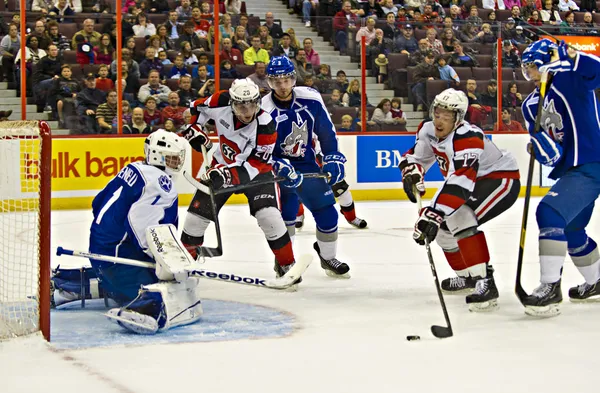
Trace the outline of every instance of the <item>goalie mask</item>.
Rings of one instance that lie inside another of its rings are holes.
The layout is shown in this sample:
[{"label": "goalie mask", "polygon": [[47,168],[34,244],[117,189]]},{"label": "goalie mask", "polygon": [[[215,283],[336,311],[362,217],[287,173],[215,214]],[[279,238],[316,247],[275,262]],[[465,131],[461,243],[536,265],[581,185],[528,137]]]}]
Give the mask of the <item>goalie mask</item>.
[{"label": "goalie mask", "polygon": [[232,110],[237,118],[243,123],[248,124],[253,121],[255,116],[260,111],[260,101],[261,99],[259,87],[251,80],[246,78],[234,80],[229,90]]},{"label": "goalie mask", "polygon": [[163,169],[170,175],[174,175],[182,170],[185,160],[186,149],[187,141],[183,138],[174,133],[167,131],[163,129],[159,129],[148,136],[145,141],[144,151],[145,155],[146,163]]}]

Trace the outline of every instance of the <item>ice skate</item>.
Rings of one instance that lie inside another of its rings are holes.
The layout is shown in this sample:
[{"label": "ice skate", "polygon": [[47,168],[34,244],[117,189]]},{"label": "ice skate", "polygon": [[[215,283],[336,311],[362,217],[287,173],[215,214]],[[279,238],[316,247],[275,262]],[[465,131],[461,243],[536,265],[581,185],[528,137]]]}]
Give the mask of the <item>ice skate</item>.
[{"label": "ice skate", "polygon": [[295,223],[295,227],[296,229],[300,229],[303,227],[304,223],[304,214],[301,214],[296,217]]},{"label": "ice skate", "polygon": [[472,293],[475,288],[477,281],[471,277],[462,277],[459,276],[445,279],[441,282],[441,288],[443,292],[450,294],[455,294]]},{"label": "ice skate", "polygon": [[[276,259],[274,265],[274,269],[277,278],[284,276],[294,265],[296,263],[294,262],[288,265],[279,265],[279,264],[277,260]],[[300,277],[295,281],[292,286],[297,289],[297,284],[301,283],[302,281],[302,277]]]},{"label": "ice skate", "polygon": [[350,278],[349,270],[350,270],[349,266],[345,263],[341,262],[335,258],[328,260],[324,259],[320,254],[320,249],[317,241],[313,246],[315,250],[319,256],[321,262],[321,266],[325,271],[328,276],[336,278]]},{"label": "ice skate", "polygon": [[471,294],[466,296],[466,302],[469,306],[469,310],[473,312],[487,312],[492,311],[498,308],[498,304],[497,300],[499,295],[493,275],[494,270],[491,266],[487,266],[487,277],[477,280],[474,292]]},{"label": "ice skate", "polygon": [[350,206],[340,206],[340,212],[345,218],[348,223],[356,228],[363,229],[367,227],[367,222],[363,219],[356,217],[355,206],[353,202]]},{"label": "ice skate", "polygon": [[367,222],[363,219],[357,217],[352,220],[347,220],[348,223],[353,226],[360,229],[363,229],[367,227]]},{"label": "ice skate", "polygon": [[525,309],[525,313],[528,315],[538,317],[552,317],[560,314],[560,303],[562,302],[561,279],[554,283],[542,283],[535,289],[531,295],[526,297],[523,302]]},{"label": "ice skate", "polygon": [[591,285],[586,283],[584,283],[578,286],[570,288],[568,294],[571,302],[600,302],[600,280],[595,283]]}]

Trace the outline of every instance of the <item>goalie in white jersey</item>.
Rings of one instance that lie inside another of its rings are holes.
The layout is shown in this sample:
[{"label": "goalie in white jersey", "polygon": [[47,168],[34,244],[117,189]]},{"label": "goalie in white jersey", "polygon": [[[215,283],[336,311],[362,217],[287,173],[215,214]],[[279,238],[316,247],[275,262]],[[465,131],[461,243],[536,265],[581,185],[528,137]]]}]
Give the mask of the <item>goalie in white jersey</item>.
[{"label": "goalie in white jersey", "polygon": [[472,311],[488,311],[497,308],[498,291],[493,278],[493,269],[489,262],[490,258],[485,236],[478,226],[497,216],[512,206],[518,197],[520,186],[517,162],[511,154],[497,148],[492,141],[486,138],[482,130],[464,120],[468,105],[468,99],[462,91],[447,89],[434,98],[431,108],[431,121],[424,123],[418,132],[415,146],[404,154],[399,166],[402,172],[403,186],[410,200],[416,202],[414,190],[425,195],[424,173],[437,161],[445,180],[428,207],[423,208],[415,225],[413,237],[417,243],[424,244],[426,239],[430,242],[435,239],[442,248],[449,263],[458,276],[442,281],[442,289],[447,292],[474,292],[466,297],[466,301]]}]

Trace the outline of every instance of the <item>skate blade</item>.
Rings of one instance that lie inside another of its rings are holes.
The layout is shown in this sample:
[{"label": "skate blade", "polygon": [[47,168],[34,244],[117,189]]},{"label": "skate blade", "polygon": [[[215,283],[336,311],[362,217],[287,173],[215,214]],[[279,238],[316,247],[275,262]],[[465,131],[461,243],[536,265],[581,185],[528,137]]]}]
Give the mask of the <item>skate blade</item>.
[{"label": "skate blade", "polygon": [[570,301],[574,303],[596,303],[600,302],[600,295],[594,295],[584,299],[580,299],[570,298]]},{"label": "skate blade", "polygon": [[481,303],[470,303],[469,306],[469,311],[472,312],[491,312],[497,310],[499,307],[497,300],[498,299],[494,299],[489,301]]},{"label": "skate blade", "polygon": [[453,295],[459,295],[463,294],[465,295],[470,294],[474,292],[475,288],[467,288],[465,289],[452,291],[443,289],[441,289],[444,294]]},{"label": "skate blade", "polygon": [[539,306],[525,306],[525,314],[533,317],[542,318],[549,318],[554,317],[560,315],[561,312],[559,303],[551,304],[552,305],[537,307]]},{"label": "skate blade", "polygon": [[336,274],[335,272],[325,269],[324,268],[325,274],[329,277],[339,279],[350,279],[351,277],[350,273],[349,272],[339,275],[341,274]]}]

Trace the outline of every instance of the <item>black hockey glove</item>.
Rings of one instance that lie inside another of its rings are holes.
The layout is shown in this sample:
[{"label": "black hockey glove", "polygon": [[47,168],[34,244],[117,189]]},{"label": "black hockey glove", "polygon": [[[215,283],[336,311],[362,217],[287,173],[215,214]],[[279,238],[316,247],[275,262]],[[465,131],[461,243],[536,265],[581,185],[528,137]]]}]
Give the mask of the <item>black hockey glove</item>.
[{"label": "black hockey glove", "polygon": [[414,163],[409,163],[404,157],[399,164],[399,168],[402,173],[402,181],[404,190],[408,197],[411,202],[416,203],[417,201],[413,191],[415,187],[422,197],[425,193],[424,174],[423,168],[421,165]]},{"label": "black hockey glove", "polygon": [[413,238],[418,244],[423,245],[425,244],[425,240],[426,238],[430,244],[436,237],[440,226],[444,220],[444,213],[430,207],[426,207],[421,210],[420,215],[414,227]]},{"label": "black hockey glove", "polygon": [[217,190],[221,188],[226,187],[232,186],[232,182],[233,178],[231,171],[228,167],[222,166],[218,166],[210,169],[207,171],[206,176],[210,181],[214,190]]},{"label": "black hockey glove", "polygon": [[209,151],[213,145],[207,134],[204,132],[198,124],[194,124],[189,126],[186,130],[181,133],[181,136],[187,139],[193,149],[199,152],[203,151],[202,150],[202,146],[205,146],[206,150]]}]

